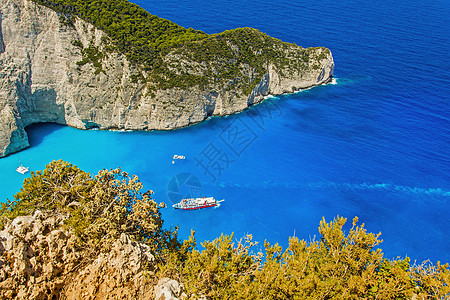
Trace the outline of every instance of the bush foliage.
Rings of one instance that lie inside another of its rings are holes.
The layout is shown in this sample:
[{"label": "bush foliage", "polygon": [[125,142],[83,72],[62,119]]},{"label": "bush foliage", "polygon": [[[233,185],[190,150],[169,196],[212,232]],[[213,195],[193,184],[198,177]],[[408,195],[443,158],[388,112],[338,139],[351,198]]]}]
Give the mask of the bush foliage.
[{"label": "bush foliage", "polygon": [[193,40],[197,40],[207,36],[204,32],[191,29],[186,29],[168,20],[156,16],[149,13],[137,5],[124,0],[32,0],[35,2],[48,7],[62,14],[67,19],[73,20],[73,16],[77,16],[105,32],[113,41],[118,50],[123,53],[133,62],[144,66],[150,68],[160,53],[170,48]]},{"label": "bush foliage", "polygon": [[93,252],[107,251],[123,232],[134,240],[146,243],[157,253],[167,248],[176,246],[176,231],[163,230],[163,222],[159,209],[164,204],[157,204],[151,197],[152,191],[141,192],[142,184],[136,176],[131,176],[119,168],[111,170],[101,170],[93,177],[88,173],[69,163],[60,160],[49,163],[43,171],[32,172],[30,177],[24,180],[23,186],[20,191],[14,196],[15,200],[2,203],[0,218],[0,224],[3,228],[5,222],[19,216],[32,214],[36,210],[51,212],[66,216],[66,226],[74,232],[79,238],[79,246]]},{"label": "bush foliage", "polygon": [[50,162],[43,171],[32,172],[13,201],[2,204],[0,212],[0,226],[18,216],[31,214],[36,210],[49,211],[67,216],[65,226],[79,237],[78,246],[95,255],[102,251],[108,251],[113,242],[124,232],[132,239],[149,245],[159,260],[157,276],[174,278],[181,282],[188,297],[194,299],[204,295],[209,299],[448,299],[450,295],[450,272],[448,264],[431,264],[411,265],[409,258],[389,260],[384,257],[379,245],[382,241],[379,234],[368,233],[355,217],[348,233],[342,231],[347,219],[339,217],[328,223],[323,218],[319,227],[320,239],[308,242],[291,236],[287,249],[265,242],[263,249],[258,249],[258,243],[252,241],[251,235],[236,241],[233,236],[224,235],[212,241],[204,241],[198,250],[193,230],[189,239],[180,244],[175,231],[163,229],[160,208],[164,206],[151,199],[152,190],[142,193],[142,185],[136,176],[131,176],[119,169],[99,171],[95,177],[62,160]]},{"label": "bush foliage", "polygon": [[251,250],[257,243],[252,242],[250,235],[243,240],[233,242],[233,235],[229,236],[223,235],[214,241],[201,243],[204,249],[200,251],[195,248],[196,244],[193,233],[189,240],[185,241],[179,251],[170,256],[169,263],[160,266],[162,276],[174,277],[183,282],[187,292],[193,299],[197,295],[204,295],[210,299],[411,299],[414,295],[420,299],[448,299],[450,295],[450,273],[448,264],[442,265],[438,262],[436,266],[429,264],[411,266],[409,258],[390,260],[383,258],[383,253],[377,246],[381,243],[380,234],[367,233],[363,225],[357,226],[357,217],[353,221],[353,226],[347,234],[342,230],[347,219],[338,217],[328,224],[323,218],[319,226],[320,240],[308,243],[295,237],[290,238],[288,247],[285,251],[278,244],[272,245],[265,241],[263,252],[255,254]]}]

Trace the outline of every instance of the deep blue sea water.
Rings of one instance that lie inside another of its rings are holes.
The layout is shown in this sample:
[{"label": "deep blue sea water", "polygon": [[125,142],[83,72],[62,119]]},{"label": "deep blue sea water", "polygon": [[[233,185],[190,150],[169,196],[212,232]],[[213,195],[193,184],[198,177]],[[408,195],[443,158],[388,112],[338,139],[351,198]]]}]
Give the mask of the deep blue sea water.
[{"label": "deep blue sea water", "polygon": [[[67,160],[90,172],[120,166],[127,171],[138,175],[146,188],[155,190],[155,199],[169,204],[184,195],[210,195],[227,200],[219,208],[187,212],[167,208],[163,210],[166,227],[180,225],[180,237],[187,237],[192,227],[200,241],[217,237],[222,233],[234,233],[237,238],[251,232],[257,242],[267,240],[286,246],[289,236],[295,235],[308,241],[319,234],[317,228],[322,217],[329,221],[338,215],[351,219],[357,215],[369,232],[382,232],[382,248],[387,258],[410,256],[413,260],[450,261],[450,61],[448,53],[450,42],[450,4],[449,0],[411,1],[298,1],[246,0],[236,1],[172,0],[158,1],[134,0],[138,4],[154,14],[173,21],[180,25],[214,33],[237,27],[254,27],[275,37],[304,46],[325,46],[331,49],[336,63],[335,74],[338,84],[319,87],[296,94],[273,98],[242,113],[224,118],[213,118],[199,125],[170,132],[117,132],[83,131],[57,125],[32,126],[28,130],[32,147],[15,155],[0,159],[0,199],[4,200],[19,190],[24,177],[14,171],[20,161],[34,170],[41,169],[54,158]],[[187,160],[172,162],[172,154],[184,154]]]}]

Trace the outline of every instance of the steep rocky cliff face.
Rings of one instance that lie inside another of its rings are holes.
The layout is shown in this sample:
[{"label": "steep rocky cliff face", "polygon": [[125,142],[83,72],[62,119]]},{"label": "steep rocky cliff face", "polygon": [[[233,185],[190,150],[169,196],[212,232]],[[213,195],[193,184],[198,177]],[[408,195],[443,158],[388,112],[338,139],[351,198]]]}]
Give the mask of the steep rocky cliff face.
[{"label": "steep rocky cliff face", "polygon": [[[323,48],[307,48],[310,60],[300,68],[294,69],[277,65],[269,60],[265,67],[266,73],[252,91],[246,92],[231,85],[212,85],[151,90],[148,83],[133,82],[132,77],[139,72],[138,67],[131,65],[124,55],[110,51],[101,61],[102,69],[101,73],[91,64],[76,64],[83,59],[81,47],[96,46],[102,49],[104,33],[76,17],[73,27],[63,23],[57,13],[50,9],[39,5],[29,0],[0,0],[0,157],[20,150],[30,145],[24,127],[37,122],[53,122],[83,129],[97,127],[101,129],[168,130],[183,127],[200,122],[213,115],[226,115],[238,112],[263,100],[265,95],[287,93],[325,83],[332,77],[334,65],[330,50]],[[174,52],[167,55],[164,59],[167,63],[183,63],[191,67],[202,68],[189,61],[189,55],[179,55]],[[300,47],[291,44],[285,49],[287,60],[296,61],[294,54]],[[253,70],[243,66],[242,74],[251,80]]]}]

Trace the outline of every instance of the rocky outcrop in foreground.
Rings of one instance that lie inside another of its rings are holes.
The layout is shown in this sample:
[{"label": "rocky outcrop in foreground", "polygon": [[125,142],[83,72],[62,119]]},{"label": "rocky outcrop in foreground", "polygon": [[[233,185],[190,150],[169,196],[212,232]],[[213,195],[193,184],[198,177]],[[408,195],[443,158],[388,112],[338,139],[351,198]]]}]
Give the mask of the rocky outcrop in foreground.
[{"label": "rocky outcrop in foreground", "polygon": [[[98,254],[89,254],[88,249],[77,249],[76,244],[76,237],[63,227],[64,216],[47,215],[37,210],[33,216],[18,217],[8,224],[0,234],[0,299],[151,299],[155,298],[155,281],[152,271],[155,267],[155,260],[147,245],[132,242],[124,233],[114,244],[110,252]],[[181,288],[177,282],[165,279],[159,282],[156,292],[158,299],[167,299],[181,295]]]},{"label": "rocky outcrop in foreground", "polygon": [[[304,55],[304,49],[295,45],[285,43],[281,52],[285,57],[281,66],[269,60],[263,66],[266,74],[255,76],[255,69],[244,64],[239,66],[241,75],[225,84],[211,84],[182,89],[175,87],[162,89],[150,84],[131,80],[142,71],[130,64],[124,55],[116,52],[108,52],[101,60],[101,70],[90,63],[84,64],[76,63],[83,60],[82,49],[92,46],[102,51],[105,33],[76,17],[72,27],[65,24],[55,11],[28,0],[0,0],[0,157],[16,152],[29,146],[25,126],[40,122],[53,122],[83,129],[91,128],[141,130],[169,130],[200,122],[211,116],[233,114],[262,101],[266,95],[288,93],[328,82],[332,76],[334,65],[331,53],[327,48],[307,48],[307,59],[301,62],[301,67],[291,67],[299,65],[299,54]],[[190,60],[188,53],[173,52],[164,57],[164,64],[177,66],[195,75],[203,70],[214,70],[215,66],[210,62],[199,64]],[[251,82],[260,77],[260,82],[255,82],[253,90],[248,91],[238,86],[238,82]],[[230,45],[231,49],[238,51],[234,46]]]}]

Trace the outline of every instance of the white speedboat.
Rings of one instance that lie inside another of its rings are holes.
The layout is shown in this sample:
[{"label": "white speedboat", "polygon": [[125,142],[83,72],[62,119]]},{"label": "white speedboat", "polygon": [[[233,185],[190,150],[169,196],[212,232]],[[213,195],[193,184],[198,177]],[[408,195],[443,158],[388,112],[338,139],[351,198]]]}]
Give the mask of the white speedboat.
[{"label": "white speedboat", "polygon": [[16,168],[16,171],[22,174],[24,174],[28,172],[29,171],[29,167],[25,167],[22,165],[20,165],[20,166]]}]

